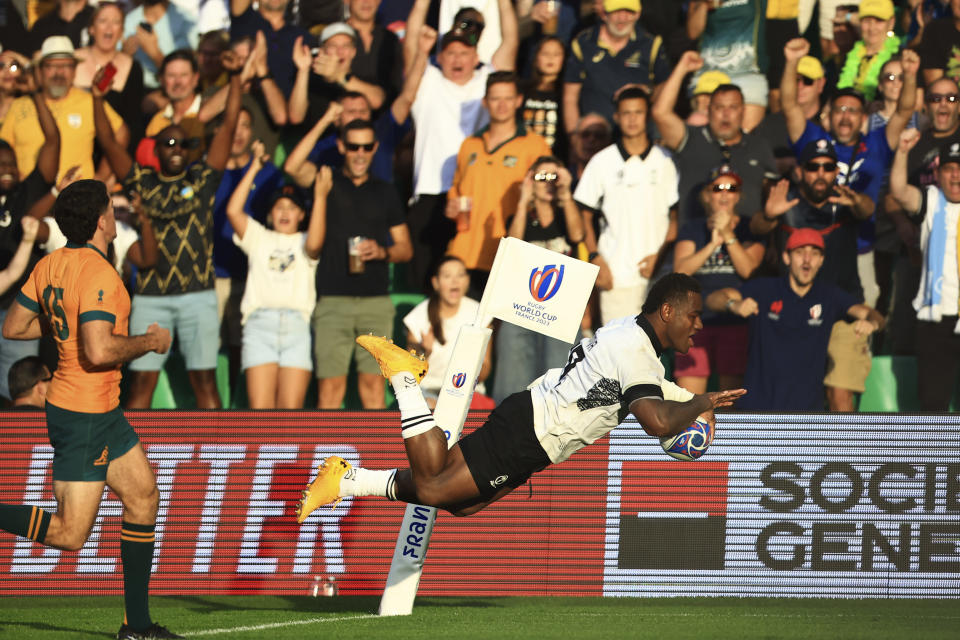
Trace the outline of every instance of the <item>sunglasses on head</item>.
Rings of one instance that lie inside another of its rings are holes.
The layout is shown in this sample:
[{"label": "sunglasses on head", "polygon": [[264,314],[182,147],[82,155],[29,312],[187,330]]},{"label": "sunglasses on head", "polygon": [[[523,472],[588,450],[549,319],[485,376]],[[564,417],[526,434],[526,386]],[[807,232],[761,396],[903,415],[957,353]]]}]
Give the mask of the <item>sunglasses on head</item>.
[{"label": "sunglasses on head", "polygon": [[834,172],[837,168],[837,163],[833,162],[827,162],[819,163],[814,161],[810,161],[805,163],[804,167],[807,172],[815,173],[821,170],[821,169],[826,172]]},{"label": "sunglasses on head", "polygon": [[956,103],[960,98],[957,94],[929,94],[927,97],[927,102],[933,103],[937,104],[944,100],[950,103]]},{"label": "sunglasses on head", "polygon": [[366,152],[373,152],[376,142],[366,143],[344,142],[344,146],[347,151],[355,152],[362,150]]},{"label": "sunglasses on head", "polygon": [[732,193],[736,193],[740,191],[740,186],[734,183],[721,183],[712,185],[712,191],[715,193],[719,193],[725,191]]},{"label": "sunglasses on head", "polygon": [[199,147],[199,140],[196,138],[182,138],[169,137],[171,138],[157,139],[157,145],[162,147],[173,148],[178,146],[183,149],[190,150],[195,149]]},{"label": "sunglasses on head", "polygon": [[557,180],[558,176],[558,173],[540,171],[534,175],[534,180],[539,182],[542,181],[546,181],[548,182]]}]

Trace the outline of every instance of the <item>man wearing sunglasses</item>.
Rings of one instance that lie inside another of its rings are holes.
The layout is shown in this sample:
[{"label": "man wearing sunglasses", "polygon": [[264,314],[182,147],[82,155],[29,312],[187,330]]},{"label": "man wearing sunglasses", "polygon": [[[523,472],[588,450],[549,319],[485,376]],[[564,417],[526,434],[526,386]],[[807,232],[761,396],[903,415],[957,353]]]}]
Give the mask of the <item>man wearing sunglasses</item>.
[{"label": "man wearing sunglasses", "polygon": [[[344,398],[349,368],[356,351],[357,389],[364,409],[384,409],[384,383],[376,363],[369,354],[355,348],[354,338],[363,334],[392,335],[395,310],[389,295],[389,263],[409,262],[413,252],[401,201],[393,185],[372,176],[369,171],[378,144],[373,125],[369,120],[353,120],[342,129],[338,143],[345,160],[342,170],[333,170],[333,183],[327,198],[324,242],[316,272],[317,303],[312,319],[318,383],[318,407],[322,409],[339,409]],[[350,241],[359,237],[359,244],[355,247],[363,266],[359,269],[350,266],[352,258],[347,251]]]},{"label": "man wearing sunglasses", "polygon": [[[873,210],[857,204],[867,197],[856,193],[850,186],[837,183],[840,169],[834,145],[825,137],[806,144],[798,156],[798,165],[794,171],[795,187],[785,178],[772,188],[763,211],[754,214],[750,230],[759,237],[774,233],[773,244],[779,256],[791,233],[800,228],[813,229],[824,237],[822,278],[838,286],[858,301],[863,301],[863,290],[858,270],[857,253],[857,239],[860,222],[868,217]],[[835,324],[830,337],[828,373],[824,380],[831,411],[854,411],[854,392],[863,392],[871,364],[869,347],[865,336],[855,334],[851,326],[842,321]]]},{"label": "man wearing sunglasses", "polygon": [[[130,332],[144,332],[154,321],[177,335],[198,409],[221,407],[215,376],[219,346],[219,328],[213,259],[213,215],[215,195],[229,157],[239,117],[242,85],[255,71],[250,64],[241,68],[239,57],[228,51],[222,60],[231,77],[223,124],[213,137],[205,161],[188,162],[188,150],[193,145],[182,125],[171,124],[155,136],[158,170],[135,163],[106,126],[102,93],[97,86],[98,74],[92,87],[97,138],[115,172],[122,176],[126,192],[140,194],[143,207],[150,219],[160,251],[155,266],[138,271],[130,319]],[[131,361],[131,386],[127,402],[128,408],[149,408],[160,373],[168,354],[151,353]]]}]

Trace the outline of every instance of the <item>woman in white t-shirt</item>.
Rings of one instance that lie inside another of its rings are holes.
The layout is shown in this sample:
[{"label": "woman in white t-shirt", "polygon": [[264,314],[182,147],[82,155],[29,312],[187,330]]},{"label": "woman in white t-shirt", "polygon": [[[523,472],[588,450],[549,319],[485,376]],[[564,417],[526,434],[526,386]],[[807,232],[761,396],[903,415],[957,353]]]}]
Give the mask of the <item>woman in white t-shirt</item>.
[{"label": "woman in white t-shirt", "polygon": [[279,408],[302,408],[312,373],[310,320],[316,301],[315,274],[326,229],[326,198],[332,185],[332,174],[329,167],[321,167],[314,184],[314,200],[307,232],[300,232],[299,228],[307,209],[294,189],[285,188],[277,193],[268,216],[269,229],[245,213],[244,206],[256,175],[267,159],[261,141],[252,144],[252,158],[249,168],[231,196],[227,206],[227,217],[234,230],[234,242],[248,255],[248,273],[241,309],[243,326],[242,347],[242,364],[245,374],[249,407],[256,409]]},{"label": "woman in white t-shirt", "polygon": [[[428,299],[421,302],[403,318],[407,331],[407,346],[425,354],[429,365],[428,373],[420,384],[429,406],[434,408],[459,330],[462,326],[474,323],[479,303],[465,295],[469,286],[469,277],[464,263],[458,257],[444,256],[430,281],[434,290]],[[481,394],[485,393],[482,381],[486,379],[492,368],[491,351],[488,345],[475,393]]]}]

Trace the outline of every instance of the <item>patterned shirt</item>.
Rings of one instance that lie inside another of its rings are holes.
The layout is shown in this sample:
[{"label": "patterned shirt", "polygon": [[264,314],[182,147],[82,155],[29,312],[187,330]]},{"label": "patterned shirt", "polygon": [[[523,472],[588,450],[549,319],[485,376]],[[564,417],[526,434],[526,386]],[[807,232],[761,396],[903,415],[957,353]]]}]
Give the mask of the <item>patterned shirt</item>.
[{"label": "patterned shirt", "polygon": [[135,164],[124,181],[126,189],[140,194],[145,210],[150,218],[159,248],[156,266],[138,271],[135,293],[147,295],[171,295],[213,289],[215,278],[213,259],[213,212],[215,195],[223,173],[203,163],[194,163],[177,176],[165,176],[151,168]]}]

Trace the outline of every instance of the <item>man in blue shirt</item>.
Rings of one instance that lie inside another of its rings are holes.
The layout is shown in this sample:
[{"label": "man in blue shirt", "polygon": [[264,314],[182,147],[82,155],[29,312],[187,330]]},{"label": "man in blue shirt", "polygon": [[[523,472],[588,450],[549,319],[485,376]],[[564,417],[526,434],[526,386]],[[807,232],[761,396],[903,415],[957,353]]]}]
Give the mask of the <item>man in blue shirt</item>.
[{"label": "man in blue shirt", "polygon": [[816,277],[824,261],[824,239],[818,231],[811,229],[797,229],[791,234],[782,257],[789,270],[786,278],[761,278],[748,281],[738,289],[724,287],[708,296],[706,306],[713,311],[725,311],[749,318],[750,334],[748,362],[743,386],[750,391],[737,405],[743,410],[823,411],[823,378],[827,363],[827,348],[833,323],[849,316],[855,318],[854,330],[857,335],[868,335],[884,327],[884,317],[866,305],[859,303],[847,292],[835,285]]}]

